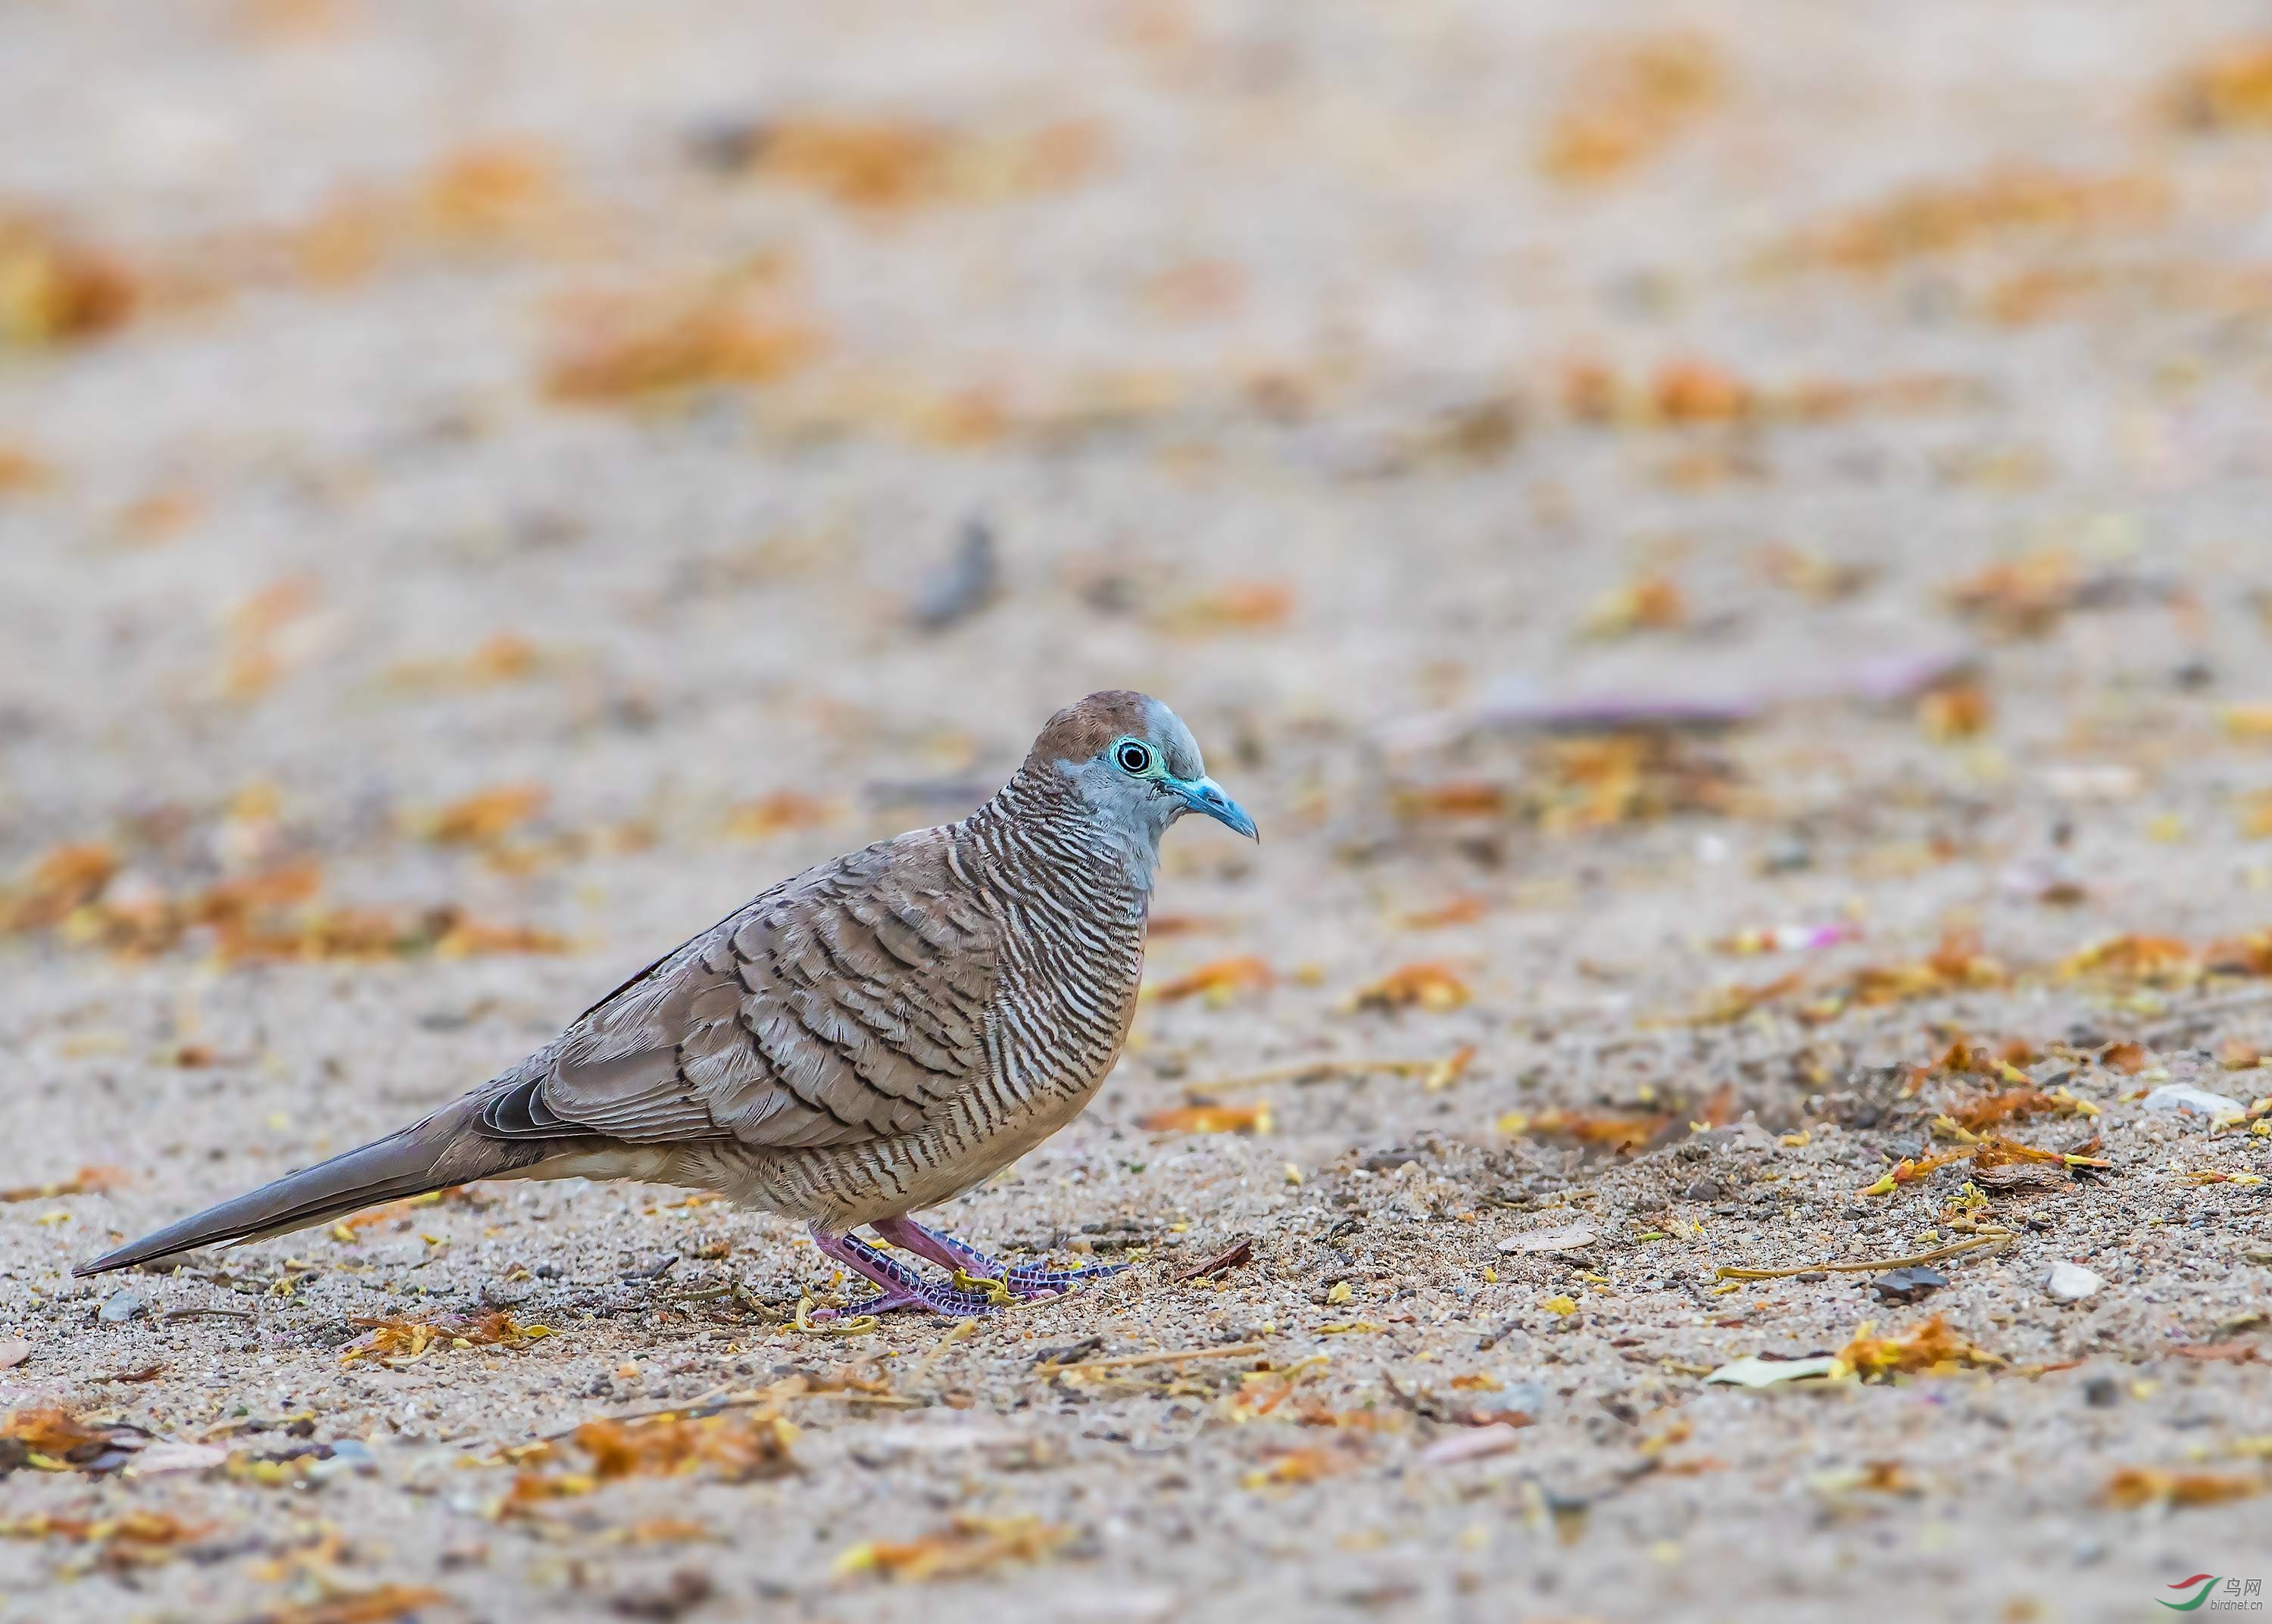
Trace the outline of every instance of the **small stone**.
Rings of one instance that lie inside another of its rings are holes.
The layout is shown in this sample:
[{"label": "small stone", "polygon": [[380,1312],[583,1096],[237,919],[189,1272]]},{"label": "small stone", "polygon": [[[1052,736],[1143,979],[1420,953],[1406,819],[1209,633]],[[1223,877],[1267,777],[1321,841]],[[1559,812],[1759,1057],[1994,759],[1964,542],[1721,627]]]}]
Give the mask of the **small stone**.
[{"label": "small stone", "polygon": [[1796,837],[1782,837],[1769,843],[1760,854],[1759,866],[1761,872],[1767,874],[1785,874],[1805,870],[1812,865],[1813,854],[1811,847],[1805,841]]},{"label": "small stone", "polygon": [[1717,1181],[1708,1178],[1696,1180],[1684,1191],[1684,1199],[1708,1203],[1719,1200],[1723,1193],[1722,1188]]},{"label": "small stone", "polygon": [[2246,1115],[2246,1106],[2238,1100],[2186,1084],[2171,1084],[2155,1088],[2143,1100],[2143,1109],[2149,1112],[2166,1113],[2174,1112],[2203,1116],[2214,1121]]},{"label": "small stone", "polygon": [[1716,1368],[1705,1378],[1706,1383],[1759,1388],[1790,1382],[1824,1378],[1839,1374],[1844,1368],[1836,1356],[1820,1355],[1796,1360],[1769,1360],[1751,1354]]},{"label": "small stone", "polygon": [[18,1338],[0,1343],[0,1369],[8,1369],[23,1363],[31,1356],[32,1345],[28,1340]]},{"label": "small stone", "polygon": [[2122,1395],[2120,1384],[2111,1377],[2101,1374],[2089,1379],[2084,1385],[2084,1394],[2087,1404],[2095,1408],[2111,1408],[2119,1403]]},{"label": "small stone", "polygon": [[1416,1456],[1418,1465],[1431,1468],[1446,1467],[1519,1449],[1523,1441],[1521,1433],[1512,1424],[1495,1422],[1448,1434],[1430,1444]]},{"label": "small stone", "polygon": [[1913,1266],[1883,1273],[1869,1282],[1872,1288],[1884,1300],[1913,1301],[1948,1285],[1947,1276],[1931,1267]]},{"label": "small stone", "polygon": [[359,1440],[342,1439],[324,1446],[326,1453],[306,1468],[310,1480],[324,1481],[352,1473],[367,1474],[375,1472],[378,1467],[376,1458],[367,1445]]},{"label": "small stone", "polygon": [[1000,593],[1001,583],[993,531],[983,520],[974,518],[964,522],[953,555],[920,582],[910,608],[910,617],[917,627],[927,631],[939,631],[979,612]]},{"label": "small stone", "polygon": [[1498,1242],[1498,1250],[1503,1254],[1527,1252],[1575,1250],[1593,1246],[1598,1239],[1596,1232],[1587,1225],[1579,1224],[1529,1232],[1505,1238]]},{"label": "small stone", "polygon": [[2061,1260],[2052,1266],[2043,1282],[2044,1290],[2055,1301],[2068,1303],[2081,1301],[2095,1294],[2104,1286],[2105,1281],[2093,1271],[2070,1262]]},{"label": "small stone", "polygon": [[1498,1412],[1511,1416],[1520,1414],[1536,1420],[1544,1417],[1548,1412],[1549,1399],[1545,1386],[1537,1381],[1524,1379],[1509,1382],[1499,1393],[1489,1395],[1476,1407],[1481,1412]]},{"label": "small stone", "polygon": [[98,1311],[98,1317],[103,1322],[122,1323],[144,1315],[149,1311],[144,1299],[130,1291],[122,1290],[107,1300]]},{"label": "small stone", "polygon": [[226,1464],[228,1451],[211,1445],[172,1441],[161,1441],[153,1443],[136,1455],[129,1469],[129,1476],[142,1478],[180,1472],[202,1471]]}]

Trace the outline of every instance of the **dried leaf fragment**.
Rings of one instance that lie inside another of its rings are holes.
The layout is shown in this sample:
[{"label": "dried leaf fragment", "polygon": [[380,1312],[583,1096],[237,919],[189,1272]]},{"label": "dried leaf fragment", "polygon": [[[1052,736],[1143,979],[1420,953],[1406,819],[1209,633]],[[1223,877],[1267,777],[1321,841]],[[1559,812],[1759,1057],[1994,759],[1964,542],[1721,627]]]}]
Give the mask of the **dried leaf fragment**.
[{"label": "dried leaf fragment", "polygon": [[503,1310],[493,1310],[471,1320],[449,1315],[437,1322],[402,1316],[356,1319],[354,1322],[366,1328],[366,1335],[346,1348],[339,1357],[342,1365],[373,1357],[393,1368],[406,1367],[444,1348],[496,1347],[517,1351],[554,1333],[549,1327],[537,1324],[521,1325]]},{"label": "dried leaf fragment", "polygon": [[2101,1493],[2107,1504],[2119,1509],[2134,1509],[2152,1505],[2186,1508],[2223,1504],[2263,1494],[2267,1480],[2261,1476],[2226,1472],[2171,1471],[2154,1468],[2123,1467],[2110,1474]]},{"label": "dried leaf fragment", "polygon": [[1637,38],[1602,55],[1577,75],[1572,97],[1555,116],[1539,158],[1543,173],[1564,183],[1598,183],[1611,178],[1660,152],[1722,98],[1723,70],[1710,40],[1690,31]]},{"label": "dried leaf fragment", "polygon": [[549,801],[549,791],[542,785],[522,783],[499,786],[453,801],[415,819],[414,827],[421,838],[437,845],[475,846],[489,844],[534,817]]},{"label": "dried leaf fragment", "polygon": [[1164,610],[1156,619],[1160,629],[1177,635],[1195,636],[1269,629],[1284,625],[1293,615],[1297,600],[1291,585],[1270,580],[1227,584]]},{"label": "dried leaf fragment", "polygon": [[914,1583],[977,1576],[1006,1566],[1035,1564],[1047,1561],[1071,1541],[1073,1531],[1028,1516],[994,1517],[959,1516],[944,1528],[909,1542],[863,1541],[848,1548],[837,1558],[833,1569],[841,1578],[872,1574],[895,1582]]},{"label": "dried leaf fragment", "polygon": [[63,344],[90,339],[123,325],[131,317],[138,297],[137,280],[119,260],[86,244],[49,221],[0,212],[0,339],[26,346]]},{"label": "dried leaf fragment", "polygon": [[1267,1100],[1242,1105],[1195,1104],[1154,1113],[1139,1119],[1138,1126],[1149,1131],[1170,1133],[1268,1133],[1273,1128],[1272,1110]]},{"label": "dried leaf fragment", "polygon": [[1597,638],[1616,638],[1643,629],[1663,630],[1678,629],[1686,622],[1688,612],[1685,596],[1676,581],[1660,572],[1646,572],[1609,591],[1589,606],[1580,626],[1583,636]]},{"label": "dried leaf fragment", "polygon": [[1677,1118],[1670,1113],[1640,1114],[1552,1110],[1534,1115],[1511,1112],[1499,1118],[1496,1126],[1503,1132],[1543,1137],[1561,1137],[1619,1152],[1643,1148],[1675,1125]]},{"label": "dried leaf fragment", "polygon": [[195,1543],[212,1531],[214,1524],[189,1523],[164,1511],[133,1509],[115,1516],[83,1517],[49,1513],[38,1513],[0,1523],[0,1536],[26,1539],[61,1538],[76,1545],[96,1546],[98,1566],[110,1570],[157,1565],[171,1560],[182,1546]]},{"label": "dried leaf fragment", "polygon": [[393,666],[388,673],[389,682],[404,689],[451,691],[486,688],[519,681],[534,674],[540,666],[539,650],[528,639],[515,633],[501,632],[491,635],[460,659],[406,661]]},{"label": "dried leaf fragment", "polygon": [[1465,982],[1447,965],[1439,962],[1422,962],[1401,966],[1373,983],[1352,994],[1344,1005],[1347,1009],[1392,1010],[1412,1008],[1439,1012],[1457,1009],[1470,1001],[1472,994]]},{"label": "dried leaf fragment", "polygon": [[1214,960],[1183,975],[1155,986],[1151,995],[1170,1002],[1204,995],[1211,1003],[1226,1003],[1237,993],[1266,988],[1274,984],[1275,975],[1269,964],[1259,957],[1248,955]]},{"label": "dried leaf fragment", "polygon": [[472,1186],[455,1186],[396,1201],[354,1213],[334,1223],[326,1233],[333,1239],[344,1242],[352,1241],[364,1230],[386,1223],[407,1219],[418,1210],[437,1206],[450,1202],[471,1200]]},{"label": "dried leaf fragment", "polygon": [[1876,1182],[1858,1193],[1865,1196],[1890,1194],[1898,1188],[1923,1180],[1942,1167],[1972,1158],[1973,1151],[1967,1149],[1917,1158],[1904,1158]]},{"label": "dried leaf fragment", "polygon": [[699,388],[769,384],[803,367],[824,347],[821,335],[810,322],[770,300],[730,287],[590,302],[569,321],[543,373],[543,389],[553,400],[574,405],[604,405]]},{"label": "dried leaf fragment", "polygon": [[2203,132],[2261,132],[2272,129],[2272,41],[2248,38],[2226,43],[2183,71],[2167,90],[2164,105],[2174,122],[2184,127]]},{"label": "dried leaf fragment", "polygon": [[1070,121],[1010,135],[958,131],[933,123],[902,119],[803,115],[751,128],[743,140],[743,165],[751,175],[815,190],[848,207],[879,212],[945,202],[982,203],[1065,189],[1087,177],[1102,156],[1102,134],[1094,123]]},{"label": "dried leaf fragment", "polygon": [[2097,941],[2061,961],[2055,972],[2060,980],[2096,979],[2159,985],[2178,985],[2197,979],[2202,965],[2189,944],[2175,938],[2126,933]]},{"label": "dried leaf fragment", "polygon": [[395,1624],[423,1610],[449,1605],[452,1599],[445,1592],[429,1587],[387,1583],[362,1590],[336,1590],[317,1600],[284,1605],[254,1615],[250,1624]]},{"label": "dried leaf fragment", "polygon": [[1865,273],[1881,272],[1907,259],[1953,253],[1984,242],[2031,235],[2073,237],[2155,223],[2167,209],[2170,188],[2159,177],[2133,174],[2081,174],[2037,168],[2008,167],[1974,180],[1925,183],[1903,189],[1881,204],[1868,206],[1798,235],[1778,257],[1785,264]]},{"label": "dried leaf fragment", "polygon": [[1918,697],[1917,712],[1918,723],[1928,737],[1942,743],[1977,737],[1986,730],[1993,718],[1994,705],[1984,688],[1976,682],[1961,682],[1932,688]]},{"label": "dried leaf fragment", "polygon": [[728,808],[723,831],[729,838],[752,841],[768,839],[780,833],[818,826],[830,819],[831,809],[827,802],[797,791],[783,789]]},{"label": "dried leaf fragment", "polygon": [[47,1184],[0,1189],[0,1203],[11,1203],[29,1200],[41,1200],[77,1195],[107,1192],[128,1181],[130,1176],[123,1170],[106,1166],[86,1166],[67,1179]]},{"label": "dried leaf fragment", "polygon": [[1945,1315],[1936,1315],[1902,1337],[1872,1337],[1872,1322],[1863,1322],[1837,1357],[1849,1367],[1865,1378],[1908,1373],[1942,1373],[1969,1367],[1994,1367],[2007,1361],[1977,1347],[1947,1325]]},{"label": "dried leaf fragment", "polygon": [[21,933],[53,927],[99,897],[122,867],[122,859],[112,848],[100,844],[77,843],[56,846],[41,858],[14,889],[0,895],[0,932]]}]

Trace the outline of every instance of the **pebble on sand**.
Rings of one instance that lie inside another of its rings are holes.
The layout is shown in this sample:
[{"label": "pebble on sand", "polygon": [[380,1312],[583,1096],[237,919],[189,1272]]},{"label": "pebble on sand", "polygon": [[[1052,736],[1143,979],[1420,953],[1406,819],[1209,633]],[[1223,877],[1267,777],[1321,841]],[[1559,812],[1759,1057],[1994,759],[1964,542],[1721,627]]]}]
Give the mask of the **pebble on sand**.
[{"label": "pebble on sand", "polygon": [[2191,1084],[2173,1084],[2155,1088],[2143,1100],[2143,1109],[2149,1112],[2177,1112],[2205,1116],[2213,1120],[2244,1115],[2247,1108],[2243,1102]]},{"label": "pebble on sand", "polygon": [[2096,1293],[2105,1284],[2104,1280],[2094,1272],[2078,1264],[2062,1260],[2052,1264],[2043,1282],[2044,1290],[2055,1302],[2070,1303],[2083,1300]]}]

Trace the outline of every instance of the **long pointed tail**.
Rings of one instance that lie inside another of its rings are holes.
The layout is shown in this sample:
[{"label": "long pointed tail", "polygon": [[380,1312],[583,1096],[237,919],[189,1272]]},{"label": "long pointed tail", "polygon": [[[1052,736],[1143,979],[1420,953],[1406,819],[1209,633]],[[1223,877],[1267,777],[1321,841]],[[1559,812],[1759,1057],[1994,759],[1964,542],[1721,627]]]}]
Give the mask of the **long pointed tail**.
[{"label": "long pointed tail", "polygon": [[542,1142],[507,1142],[483,1136],[471,1127],[479,1111],[479,1100],[461,1100],[402,1130],[192,1215],[74,1269],[82,1277],[126,1268],[204,1246],[264,1238],[305,1228],[385,1202],[507,1173],[542,1160],[553,1147]]}]

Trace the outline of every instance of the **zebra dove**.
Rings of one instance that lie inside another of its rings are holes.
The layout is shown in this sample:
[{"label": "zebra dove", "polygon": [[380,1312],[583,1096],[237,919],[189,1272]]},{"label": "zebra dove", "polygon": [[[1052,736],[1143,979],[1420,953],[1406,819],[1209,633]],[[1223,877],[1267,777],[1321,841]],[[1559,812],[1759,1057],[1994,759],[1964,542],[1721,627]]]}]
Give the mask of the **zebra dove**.
[{"label": "zebra dove", "polygon": [[[1050,1294],[1119,1267],[1002,1263],[908,1217],[972,1188],[1065,1125],[1093,1097],[1121,1051],[1135,1007],[1161,838],[1170,823],[1194,810],[1255,838],[1253,820],[1207,776],[1190,730],[1163,704],[1135,692],[1107,690],[1056,713],[1002,790],[959,823],[909,832],[815,867],[772,888],[631,978],[522,1062],[407,1129],[183,1219],[82,1266],[81,1275],[131,1266],[200,1246],[283,1234],[378,1203],[481,1179],[630,1178],[705,1188],[806,1223],[820,1250],[880,1288],[861,1308],[975,1313],[1012,1298]],[[947,1283],[856,1236],[863,1224],[893,1247],[950,1270]]]}]

